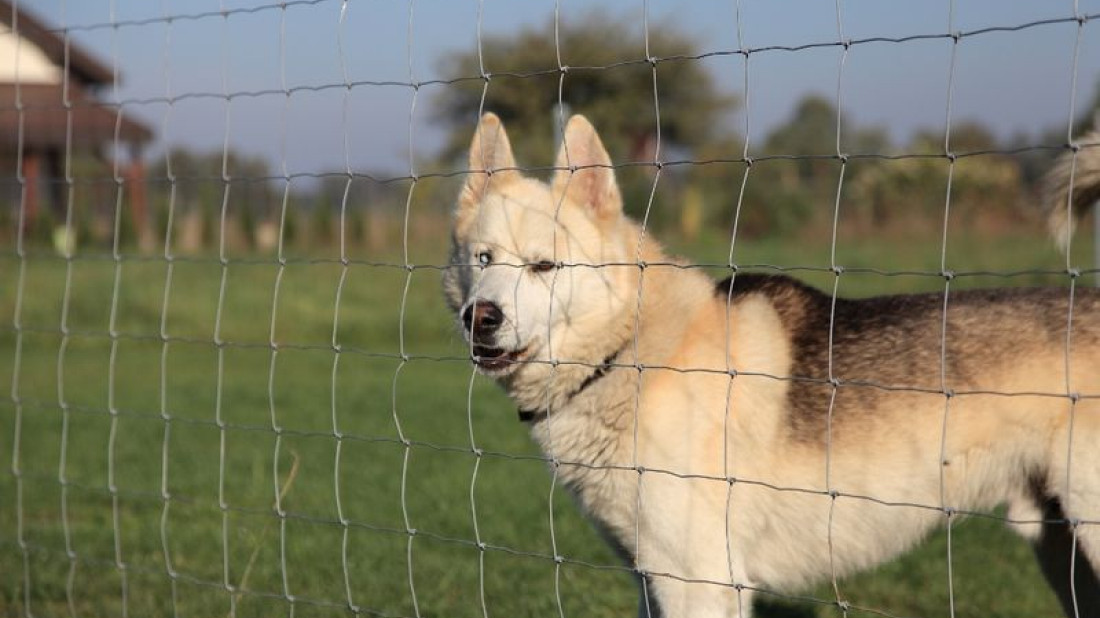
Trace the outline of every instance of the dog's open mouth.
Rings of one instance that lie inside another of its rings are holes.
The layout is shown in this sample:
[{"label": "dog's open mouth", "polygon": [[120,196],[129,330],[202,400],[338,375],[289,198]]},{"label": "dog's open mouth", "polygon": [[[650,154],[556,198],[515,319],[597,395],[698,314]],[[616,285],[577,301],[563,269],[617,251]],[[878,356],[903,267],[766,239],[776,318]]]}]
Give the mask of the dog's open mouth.
[{"label": "dog's open mouth", "polygon": [[510,351],[505,350],[501,348],[479,345],[475,344],[472,348],[472,360],[478,367],[487,372],[498,372],[507,369],[520,362],[522,357],[526,351],[526,348]]}]

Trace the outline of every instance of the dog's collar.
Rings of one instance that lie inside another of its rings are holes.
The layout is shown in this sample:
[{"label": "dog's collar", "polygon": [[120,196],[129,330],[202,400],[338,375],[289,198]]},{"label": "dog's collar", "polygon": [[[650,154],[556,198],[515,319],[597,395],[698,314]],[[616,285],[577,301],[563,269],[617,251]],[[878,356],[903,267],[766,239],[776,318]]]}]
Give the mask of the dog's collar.
[{"label": "dog's collar", "polygon": [[[586,378],[573,392],[568,395],[567,400],[574,398],[580,394],[594,383],[608,374],[613,367],[613,360],[627,347],[625,346],[608,355],[596,368],[595,371]],[[541,421],[547,418],[549,413],[548,409],[521,409],[518,410],[518,418],[520,422],[529,423],[533,423]]]}]

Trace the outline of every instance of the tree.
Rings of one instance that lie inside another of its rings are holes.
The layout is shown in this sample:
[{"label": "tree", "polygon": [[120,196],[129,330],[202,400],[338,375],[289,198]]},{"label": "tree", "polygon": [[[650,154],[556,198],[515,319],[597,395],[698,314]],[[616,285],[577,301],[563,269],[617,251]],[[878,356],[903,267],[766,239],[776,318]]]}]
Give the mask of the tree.
[{"label": "tree", "polygon": [[[559,100],[559,69],[554,24],[552,20],[536,28],[525,29],[517,34],[484,37],[482,45],[485,71],[491,76],[486,90],[484,81],[464,79],[481,76],[478,52],[472,51],[445,58],[442,70],[445,79],[458,81],[434,100],[435,119],[453,130],[443,156],[454,158],[466,149],[485,93],[484,110],[497,113],[507,126],[520,160],[545,165],[554,157],[553,111]],[[559,36],[562,65],[569,67],[561,86],[560,97],[573,113],[583,113],[591,120],[617,160],[652,161],[658,123],[654,103],[653,67],[646,61],[643,36],[621,36],[623,20],[591,12],[579,20],[560,23]],[[649,35],[651,53],[663,59],[656,66],[656,87],[660,105],[660,132],[664,147],[693,148],[723,133],[723,117],[736,109],[737,98],[721,92],[701,61],[686,59],[700,54],[694,38],[670,25],[651,25]]]},{"label": "tree", "polygon": [[[230,179],[232,199],[238,203],[245,202],[248,207],[259,209],[267,217],[281,199],[281,195],[272,179],[273,173],[267,160],[258,156],[251,156],[230,150],[227,155],[220,151],[198,153],[176,146],[169,154],[173,176],[177,179],[177,200],[187,207],[197,203],[219,208],[225,189],[225,182],[222,177],[223,166]],[[149,178],[162,187],[168,188],[168,158],[161,158],[150,166]]]},{"label": "tree", "polygon": [[[797,231],[816,230],[832,221],[841,165],[837,157],[837,123],[840,122],[840,149],[845,154],[881,153],[889,149],[889,141],[885,132],[879,128],[859,126],[838,110],[832,100],[817,94],[808,94],[799,101],[789,119],[769,132],[760,142],[752,142],[750,156],[757,159],[750,172],[743,196],[731,187],[731,177],[739,181],[743,172],[739,169],[734,175],[723,169],[700,169],[700,180],[715,188],[708,192],[717,197],[719,208],[711,209],[722,217],[715,223],[732,224],[733,213],[738,213],[738,234],[751,236],[792,234]],[[865,159],[852,159],[845,168],[844,181],[846,185],[869,171],[877,162]],[[725,147],[726,158],[740,156],[742,146],[736,140]],[[714,155],[705,155],[701,158],[722,158]]]},{"label": "tree", "polygon": [[847,154],[881,153],[890,145],[885,132],[879,129],[856,127],[844,113],[839,114],[833,101],[817,94],[810,94],[800,100],[789,122],[775,129],[766,137],[761,154],[773,156],[795,156],[808,158],[797,159],[798,180],[805,182],[822,178],[835,181],[838,162],[825,157],[837,155],[837,126],[840,122],[840,149]]},{"label": "tree", "polygon": [[[950,188],[950,215],[954,225],[975,226],[984,225],[986,229],[1015,223],[1021,217],[1020,205],[1024,192],[1019,165],[1011,156],[1000,154],[998,140],[990,129],[974,121],[961,121],[951,127],[950,147],[953,152],[973,155],[949,162],[945,156],[927,157],[906,157],[876,165],[849,184],[848,191],[850,201],[868,217],[870,225],[879,226],[894,222],[909,226],[921,223],[936,227],[942,224]],[[919,131],[903,152],[910,154],[914,153],[944,155],[944,131]]]},{"label": "tree", "polygon": [[[952,122],[950,136],[950,148],[953,153],[960,154],[970,154],[988,151],[994,151],[1002,148],[993,132],[987,127],[973,120]],[[918,131],[914,136],[910,147],[913,152],[938,154],[944,154],[945,140],[945,133],[943,129]]]}]

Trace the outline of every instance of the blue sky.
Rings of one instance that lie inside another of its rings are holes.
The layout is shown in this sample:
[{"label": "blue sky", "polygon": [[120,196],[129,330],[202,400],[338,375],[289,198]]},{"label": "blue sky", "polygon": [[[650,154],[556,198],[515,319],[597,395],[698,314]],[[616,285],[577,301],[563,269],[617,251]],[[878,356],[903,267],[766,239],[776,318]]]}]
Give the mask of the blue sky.
[{"label": "blue sky", "polygon": [[[837,2],[821,0],[741,0],[740,42],[736,0],[603,0],[598,2],[575,0],[349,0],[323,0],[281,9],[275,0],[20,0],[19,5],[56,25],[72,27],[74,39],[109,64],[117,64],[124,80],[117,94],[131,113],[156,127],[162,143],[180,143],[199,150],[220,150],[227,136],[232,148],[270,158],[276,170],[311,173],[344,168],[346,160],[354,170],[424,171],[426,157],[441,145],[442,129],[430,121],[431,98],[446,95],[445,86],[426,86],[416,94],[404,85],[367,85],[282,94],[283,88],[330,86],[351,82],[422,82],[439,77],[439,61],[445,54],[476,49],[479,11],[484,34],[500,34],[547,22],[557,9],[564,20],[583,16],[588,7],[599,6],[623,21],[619,36],[638,42],[638,58],[643,56],[643,11],[647,9],[651,25],[669,23],[696,37],[705,52],[838,41]],[[1075,40],[1079,33],[1077,106],[1086,105],[1100,81],[1100,0],[1061,1],[961,0],[840,0],[840,24],[844,38],[901,37],[1019,25],[1080,14],[1098,16],[1079,28],[1076,22],[1034,26],[1015,32],[991,32],[963,38],[955,51],[953,121],[979,120],[1004,136],[1065,124],[1069,114]],[[898,142],[920,129],[944,130],[953,44],[948,38],[900,43],[868,43],[850,47],[841,70],[841,47],[756,53],[749,59],[749,106],[730,113],[732,126],[745,127],[747,113],[750,138],[757,141],[789,115],[800,97],[811,92],[836,97],[839,76],[842,106],[856,124],[886,127]],[[746,62],[735,55],[705,60],[724,90],[743,96]],[[277,92],[236,97],[228,107],[223,97],[185,96],[170,106],[150,98],[229,93]],[[187,18],[223,9],[256,11]],[[96,27],[115,21],[120,27]]]}]

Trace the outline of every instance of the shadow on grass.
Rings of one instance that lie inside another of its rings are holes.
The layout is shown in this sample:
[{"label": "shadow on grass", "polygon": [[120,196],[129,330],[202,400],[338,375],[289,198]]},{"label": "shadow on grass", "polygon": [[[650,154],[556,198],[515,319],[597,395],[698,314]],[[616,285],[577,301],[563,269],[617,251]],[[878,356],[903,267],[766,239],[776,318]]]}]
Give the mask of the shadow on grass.
[{"label": "shadow on grass", "polygon": [[761,600],[756,602],[754,607],[756,616],[760,618],[816,618],[817,614],[811,609],[806,607],[775,601],[765,600]]}]

